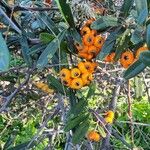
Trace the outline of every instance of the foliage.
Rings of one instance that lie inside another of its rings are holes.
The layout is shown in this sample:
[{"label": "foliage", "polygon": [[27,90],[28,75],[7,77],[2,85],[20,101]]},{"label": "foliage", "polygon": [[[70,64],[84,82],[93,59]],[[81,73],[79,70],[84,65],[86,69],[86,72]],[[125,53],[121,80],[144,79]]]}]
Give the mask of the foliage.
[{"label": "foliage", "polygon": [[[150,2],[147,0],[139,1],[141,0],[126,0],[119,6],[111,0],[99,2],[95,1],[85,1],[86,8],[91,8],[88,13],[94,15],[94,19],[90,16],[82,16],[85,20],[79,19],[80,27],[78,26],[76,12],[79,6],[84,4],[79,1],[59,0],[48,1],[38,0],[34,1],[28,0],[18,0],[14,1],[10,0],[4,1],[0,1],[0,43],[0,113],[0,149],[16,150],[31,149],[43,150],[44,149],[89,149],[111,149],[111,144],[114,150],[123,148],[128,149],[140,147],[144,149],[149,149],[150,131],[150,127],[149,123],[150,117],[150,109],[149,100],[150,96],[149,89],[149,73],[148,68],[150,65],[150,25],[149,16]],[[88,62],[99,63],[96,71],[91,73],[94,77],[94,81],[85,84],[81,89],[77,90],[65,86],[59,76],[59,72],[64,68],[71,69],[78,66],[78,62]],[[87,46],[83,40],[85,36],[80,33],[84,26],[89,27],[91,36],[95,36],[92,31],[104,41],[98,49],[99,54],[89,53],[89,49],[85,52],[93,56],[87,61],[85,56],[81,58],[78,54]],[[132,61],[127,57],[123,58],[124,61],[129,61],[128,66],[123,68],[121,60],[124,53],[129,51],[133,56],[134,60]],[[98,134],[98,140],[95,142],[89,140],[87,136],[91,131]],[[107,121],[109,111],[116,115],[112,117],[111,121]],[[95,20],[88,24],[88,18]],[[144,46],[144,50],[140,51],[138,50]],[[77,44],[83,48],[79,50]],[[106,63],[107,57],[111,59]],[[108,141],[107,145],[105,140]]]}]

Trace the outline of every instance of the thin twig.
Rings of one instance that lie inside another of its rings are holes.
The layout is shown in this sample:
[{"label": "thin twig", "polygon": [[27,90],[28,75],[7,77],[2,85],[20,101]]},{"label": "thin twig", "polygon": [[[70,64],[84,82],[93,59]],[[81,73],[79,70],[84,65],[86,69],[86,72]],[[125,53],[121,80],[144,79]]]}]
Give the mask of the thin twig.
[{"label": "thin twig", "polygon": [[14,30],[20,34],[23,33],[21,31],[14,23],[6,14],[0,6],[0,12],[5,18],[9,23],[9,24]]},{"label": "thin twig", "polygon": [[19,85],[17,89],[15,89],[13,93],[12,93],[8,96],[7,97],[3,97],[3,98],[5,101],[1,108],[0,107],[0,112],[2,112],[6,110],[7,110],[7,106],[10,104],[12,100],[16,95],[23,87],[23,86],[27,84],[30,78],[31,72],[32,71],[29,71],[26,76],[25,80]]},{"label": "thin twig", "polygon": [[[109,110],[111,110],[115,112],[116,108],[117,101],[120,91],[121,87],[124,82],[123,83],[123,79],[117,78],[116,81],[116,86],[114,90],[113,91],[113,96],[111,101],[109,105]],[[105,137],[102,141],[101,150],[111,150],[112,148],[110,144],[110,134],[107,134],[106,139]],[[112,133],[112,125],[111,124],[107,124],[106,127],[109,132]]]},{"label": "thin twig", "polygon": [[133,121],[132,108],[131,95],[130,90],[131,92],[130,85],[130,80],[128,80],[127,87],[128,92],[127,93],[128,109],[128,117],[131,123],[130,125],[131,133],[131,143],[133,147],[134,144],[134,130]]}]

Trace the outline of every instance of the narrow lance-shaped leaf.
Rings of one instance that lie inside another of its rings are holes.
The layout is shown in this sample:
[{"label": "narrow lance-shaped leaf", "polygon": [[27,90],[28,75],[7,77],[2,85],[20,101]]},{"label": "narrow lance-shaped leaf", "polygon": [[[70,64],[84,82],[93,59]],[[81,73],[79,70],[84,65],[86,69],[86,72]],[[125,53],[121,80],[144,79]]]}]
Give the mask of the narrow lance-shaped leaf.
[{"label": "narrow lance-shaped leaf", "polygon": [[133,2],[135,1],[132,0],[124,0],[124,2],[120,11],[120,16],[122,17],[126,17],[124,18],[128,17],[128,16],[130,12],[131,7],[133,6]]},{"label": "narrow lance-shaped leaf", "polygon": [[61,42],[65,35],[66,31],[65,29],[64,31],[59,34],[57,39],[56,37],[51,43],[50,42],[44,51],[42,53],[39,58],[37,62],[37,68],[41,69],[47,65],[48,64],[48,60],[52,59],[52,58],[56,52],[58,48],[61,43]]},{"label": "narrow lance-shaped leaf", "polygon": [[116,44],[117,46],[115,54],[115,58],[113,58],[117,61],[120,57],[121,53],[128,48],[130,40],[131,34],[130,32],[132,31],[129,29],[128,29],[121,35],[120,36],[118,39],[118,42]]},{"label": "narrow lance-shaped leaf", "polygon": [[140,54],[139,60],[147,66],[149,66],[150,68],[150,51],[148,50],[143,52]]},{"label": "narrow lance-shaped leaf", "polygon": [[101,16],[100,18],[95,21],[91,24],[91,28],[95,30],[103,30],[108,28],[109,27],[114,27],[119,25],[118,20],[116,17],[108,16]]},{"label": "narrow lance-shaped leaf", "polygon": [[139,25],[143,25],[145,22],[148,15],[148,11],[147,8],[143,8],[143,9],[140,13],[137,19],[137,22]]},{"label": "narrow lance-shaped leaf", "polygon": [[32,60],[29,54],[29,50],[30,51],[28,43],[27,38],[25,34],[25,31],[24,34],[23,33],[20,39],[20,42],[22,53],[24,60],[28,66],[32,66]]},{"label": "narrow lance-shaped leaf", "polygon": [[55,38],[54,35],[47,33],[43,33],[45,32],[41,33],[39,38],[41,39],[39,40],[43,42],[41,43],[47,44],[53,40]]},{"label": "narrow lance-shaped leaf", "polygon": [[143,71],[146,67],[146,65],[139,60],[138,60],[125,71],[124,76],[125,79],[129,79],[136,76],[137,75]]},{"label": "narrow lance-shaped leaf", "polygon": [[149,49],[150,49],[150,23],[147,27],[146,32],[146,42]]},{"label": "narrow lance-shaped leaf", "polygon": [[98,56],[100,60],[102,60],[111,52],[116,41],[116,39],[122,32],[121,28],[120,27],[118,28],[113,32],[112,31],[106,40],[103,46],[101,51]]},{"label": "narrow lance-shaped leaf", "polygon": [[73,18],[72,12],[68,3],[67,4],[67,0],[55,0],[58,6],[58,7],[60,10],[63,16],[64,20],[68,23],[70,27],[75,27],[74,21]]},{"label": "narrow lance-shaped leaf", "polygon": [[137,9],[138,14],[139,16],[141,12],[145,9],[147,9],[147,11],[148,13],[148,9],[147,0],[135,0],[136,9]]},{"label": "narrow lance-shaped leaf", "polygon": [[8,48],[7,47],[6,43],[3,37],[2,36],[1,32],[0,34],[0,71],[4,71],[8,70],[9,66],[10,57]]}]

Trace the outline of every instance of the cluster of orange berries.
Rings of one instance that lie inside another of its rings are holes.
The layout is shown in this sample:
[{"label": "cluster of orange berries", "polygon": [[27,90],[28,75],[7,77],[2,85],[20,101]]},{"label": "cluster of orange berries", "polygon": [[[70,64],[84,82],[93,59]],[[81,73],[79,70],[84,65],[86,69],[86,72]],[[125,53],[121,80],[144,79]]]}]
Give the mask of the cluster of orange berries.
[{"label": "cluster of orange berries", "polygon": [[[97,142],[101,139],[101,135],[96,131],[94,130],[92,130],[88,132],[86,136],[88,140]],[[105,118],[104,119],[106,124],[112,124],[114,119],[114,112],[111,110],[107,111],[105,114]]]},{"label": "cluster of orange berries", "polygon": [[42,82],[35,82],[34,85],[41,90],[46,93],[50,94],[54,92],[54,90],[50,89],[48,85]]},{"label": "cluster of orange berries", "polygon": [[90,29],[90,26],[94,20],[95,19],[90,19],[92,20],[89,20],[85,23],[81,29],[82,43],[82,45],[81,45],[77,43],[76,46],[76,47],[78,51],[78,56],[87,60],[90,60],[96,57],[100,51],[105,41],[105,39],[100,33],[99,36],[96,30],[94,30]]},{"label": "cluster of orange berries", "polygon": [[[139,57],[141,52],[146,51],[144,50],[148,50],[148,48],[145,44],[145,46],[140,47],[136,52],[135,56],[134,53],[130,50],[128,50],[122,53],[120,60],[119,60],[121,65],[125,68],[127,68],[135,62]],[[115,53],[116,52],[114,52],[110,53],[110,54],[106,56],[105,61],[107,62],[111,62],[112,63],[116,61],[114,61]]]},{"label": "cluster of orange berries", "polygon": [[90,83],[93,79],[93,74],[97,66],[97,63],[95,62],[85,61],[87,62],[82,62],[78,63],[78,65],[74,68],[70,69],[64,68],[61,70],[59,74],[60,74],[60,78],[62,82],[64,85],[69,87],[73,89],[80,89],[84,86],[89,85]]}]

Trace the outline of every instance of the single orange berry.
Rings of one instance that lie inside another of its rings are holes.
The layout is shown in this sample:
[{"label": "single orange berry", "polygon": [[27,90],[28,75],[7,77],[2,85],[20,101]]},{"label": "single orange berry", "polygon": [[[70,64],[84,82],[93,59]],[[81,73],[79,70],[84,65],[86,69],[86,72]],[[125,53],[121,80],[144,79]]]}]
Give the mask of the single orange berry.
[{"label": "single orange berry", "polygon": [[87,69],[89,73],[93,73],[94,69],[92,63],[93,62],[86,61],[84,64],[86,69]]},{"label": "single orange berry", "polygon": [[100,139],[101,138],[99,134],[95,131],[91,131],[87,133],[87,138],[88,140],[98,142]]},{"label": "single orange berry", "polygon": [[79,69],[78,68],[75,68],[71,69],[71,78],[78,78],[79,77],[81,73]]},{"label": "single orange berry", "polygon": [[91,30],[91,34],[94,36],[98,35],[97,34],[97,31],[95,30]]},{"label": "single orange berry", "polygon": [[98,35],[97,35],[94,40],[94,46],[95,46],[100,49],[101,49],[103,45],[105,40],[104,39],[102,36]]},{"label": "single orange berry", "polygon": [[113,123],[113,118],[109,117],[105,117],[107,118],[104,118],[106,123],[111,124]]},{"label": "single orange berry", "polygon": [[65,79],[66,79],[70,78],[71,74],[70,70],[66,68],[64,68],[60,71],[59,75],[60,73],[60,78]]},{"label": "single orange berry", "polygon": [[129,51],[127,51],[123,53],[122,54],[120,60],[121,65],[125,68],[128,68],[134,61],[134,56],[133,52],[128,50]]},{"label": "single orange berry", "polygon": [[88,54],[87,58],[85,59],[89,61],[94,58],[94,55],[92,54]]},{"label": "single orange berry", "polygon": [[104,114],[107,115],[105,116],[112,118],[113,120],[114,116],[114,112],[111,110],[110,110]]},{"label": "single orange berry", "polygon": [[81,78],[83,82],[83,85],[87,85],[91,83],[90,82],[93,80],[93,75],[89,73],[85,73],[83,74],[82,74]]},{"label": "single orange berry", "polygon": [[71,83],[70,87],[73,89],[76,89],[77,90],[82,88],[83,86],[83,82],[81,78],[76,78],[72,80]]},{"label": "single orange berry", "polygon": [[71,78],[67,78],[67,79],[64,78],[62,79],[61,80],[64,85],[69,87],[71,83],[72,79],[71,81]]},{"label": "single orange berry", "polygon": [[36,87],[41,89],[41,88],[45,86],[46,85],[42,82],[36,82],[34,83]]},{"label": "single orange berry", "polygon": [[93,73],[95,71],[98,66],[98,63],[96,62],[92,62]]},{"label": "single orange berry", "polygon": [[87,59],[88,57],[88,53],[83,52],[79,52],[78,55],[81,59],[82,58]]},{"label": "single orange berry", "polygon": [[144,51],[149,50],[147,46],[142,46],[144,47],[140,47],[136,52],[136,59],[138,59],[140,55],[140,53]]},{"label": "single orange berry", "polygon": [[89,54],[93,54],[95,58],[99,52],[99,49],[96,47],[92,45],[93,46],[89,46],[88,52]]},{"label": "single orange berry", "polygon": [[91,32],[90,28],[86,26],[82,26],[84,27],[82,28],[80,34],[81,32],[82,37],[83,36],[87,34],[90,34]]},{"label": "single orange berry", "polygon": [[78,51],[82,51],[83,49],[83,45],[78,44],[80,43],[75,43],[75,47],[76,47]]},{"label": "single orange berry", "polygon": [[85,62],[80,62],[79,64],[78,62],[78,67],[82,74],[83,73],[88,73],[88,71],[86,67],[85,66]]},{"label": "single orange berry", "polygon": [[111,62],[110,55],[110,54],[106,56],[104,60],[106,62]]},{"label": "single orange berry", "polygon": [[87,34],[82,38],[82,42],[83,40],[84,45],[89,46],[91,46],[94,42],[94,36],[91,34]]},{"label": "single orange berry", "polygon": [[85,26],[88,26],[89,27],[93,22],[94,21],[96,20],[93,18],[91,19],[90,19],[85,22]]}]

